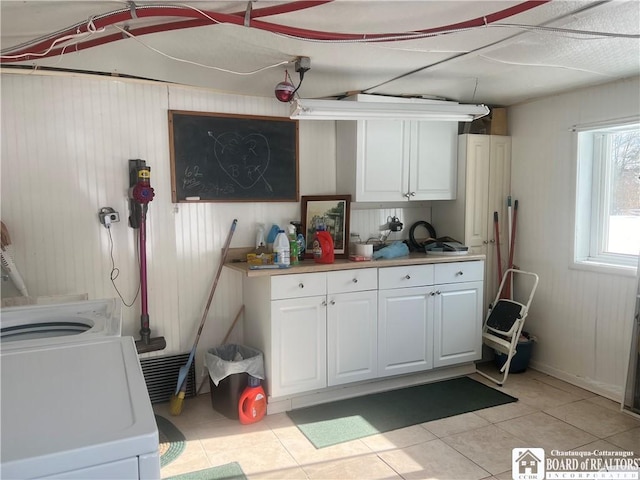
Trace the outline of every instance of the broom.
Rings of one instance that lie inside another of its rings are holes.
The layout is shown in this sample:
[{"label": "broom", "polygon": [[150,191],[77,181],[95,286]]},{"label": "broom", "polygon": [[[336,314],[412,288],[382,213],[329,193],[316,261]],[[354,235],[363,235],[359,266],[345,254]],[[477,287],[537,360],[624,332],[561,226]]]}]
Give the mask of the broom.
[{"label": "broom", "polygon": [[224,265],[229,248],[230,243],[237,224],[237,219],[234,219],[225,243],[222,254],[206,306],[187,362],[184,366],[179,369],[178,379],[175,393],[171,396],[169,410],[171,415],[176,416],[181,414],[187,385],[187,375],[193,361],[200,336],[203,329],[222,269]]}]

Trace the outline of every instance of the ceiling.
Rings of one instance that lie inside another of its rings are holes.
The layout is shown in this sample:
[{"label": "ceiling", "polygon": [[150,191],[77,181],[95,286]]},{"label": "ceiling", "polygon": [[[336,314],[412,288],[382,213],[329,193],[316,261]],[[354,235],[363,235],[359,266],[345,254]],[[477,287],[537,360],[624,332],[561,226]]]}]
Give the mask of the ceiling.
[{"label": "ceiling", "polygon": [[592,1],[588,0],[518,1],[314,1],[278,2],[192,1],[188,3],[103,1],[5,1],[0,2],[2,68],[45,68],[87,71],[165,81],[235,93],[269,97],[288,71],[294,86],[301,82],[294,63],[298,57],[310,57],[310,69],[306,72],[297,94],[302,98],[340,97],[352,92],[398,96],[418,96],[501,106],[511,105],[542,96],[640,74],[640,4],[639,0]]}]

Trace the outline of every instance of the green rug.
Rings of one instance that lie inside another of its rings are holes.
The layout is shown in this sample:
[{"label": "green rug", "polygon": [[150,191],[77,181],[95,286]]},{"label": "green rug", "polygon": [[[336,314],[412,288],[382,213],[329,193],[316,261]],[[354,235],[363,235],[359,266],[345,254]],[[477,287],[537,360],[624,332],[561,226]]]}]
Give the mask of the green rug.
[{"label": "green rug", "polygon": [[165,480],[248,480],[237,461],[224,465],[220,466],[170,477]]},{"label": "green rug", "polygon": [[298,409],[286,413],[317,449],[364,437],[434,420],[517,401],[517,399],[467,377],[448,380],[364,396]]},{"label": "green rug", "polygon": [[159,433],[159,441],[160,459],[161,467],[164,467],[176,459],[184,450],[186,446],[186,440],[184,436],[170,421],[163,417],[155,414],[155,418]]}]

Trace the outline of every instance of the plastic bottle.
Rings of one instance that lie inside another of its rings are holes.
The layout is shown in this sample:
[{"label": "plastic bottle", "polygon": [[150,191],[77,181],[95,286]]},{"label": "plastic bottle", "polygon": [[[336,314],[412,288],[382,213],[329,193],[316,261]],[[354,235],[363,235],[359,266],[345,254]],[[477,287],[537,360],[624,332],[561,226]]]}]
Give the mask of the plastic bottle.
[{"label": "plastic bottle", "polygon": [[238,407],[238,415],[240,423],[245,424],[251,424],[259,421],[265,416],[267,408],[267,401],[265,392],[259,379],[250,375],[248,378],[248,383],[239,400]]},{"label": "plastic bottle", "polygon": [[285,266],[290,266],[290,244],[284,230],[280,229],[277,234],[274,241],[273,246],[273,251],[275,254],[274,264]]},{"label": "plastic bottle", "polygon": [[323,225],[319,225],[314,235],[313,246],[313,254],[315,262],[326,264],[334,263],[334,247],[333,240],[329,232],[325,230]]},{"label": "plastic bottle", "polygon": [[297,265],[299,262],[299,248],[296,237],[296,227],[290,224],[287,228],[288,228],[288,238],[290,246],[290,265]]}]

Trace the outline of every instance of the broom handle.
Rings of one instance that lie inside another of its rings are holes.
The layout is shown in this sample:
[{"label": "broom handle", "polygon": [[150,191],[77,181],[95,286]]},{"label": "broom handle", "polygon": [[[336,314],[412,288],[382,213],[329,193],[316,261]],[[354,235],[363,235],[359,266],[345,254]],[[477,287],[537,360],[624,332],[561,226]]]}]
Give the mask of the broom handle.
[{"label": "broom handle", "polygon": [[502,280],[502,273],[501,252],[500,247],[499,226],[498,213],[496,210],[494,213],[495,241],[497,258],[497,263],[498,285]]},{"label": "broom handle", "polygon": [[207,317],[208,313],[221,273],[223,267],[228,253],[230,243],[237,224],[237,219],[234,219],[233,221],[224,246],[222,255],[219,263],[217,272],[213,283],[205,309],[200,323],[194,343],[193,348],[197,346],[203,327]]}]

